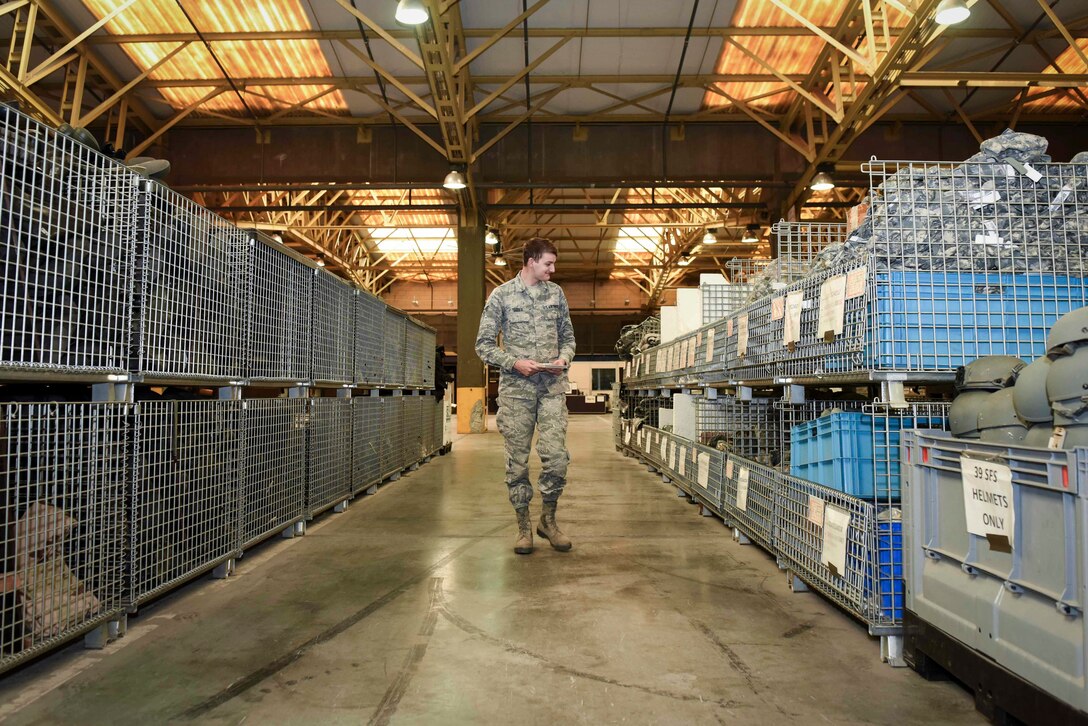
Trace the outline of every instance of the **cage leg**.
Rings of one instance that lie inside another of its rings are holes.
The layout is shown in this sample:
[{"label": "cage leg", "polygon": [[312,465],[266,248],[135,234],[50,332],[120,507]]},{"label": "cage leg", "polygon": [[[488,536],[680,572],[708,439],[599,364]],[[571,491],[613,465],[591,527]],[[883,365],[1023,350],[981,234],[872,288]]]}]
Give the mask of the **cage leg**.
[{"label": "cage leg", "polygon": [[704,517],[711,517],[715,516],[713,511],[710,510],[707,506],[700,504],[700,515]]},{"label": "cage leg", "polygon": [[417,471],[419,468],[419,462],[415,462],[408,467],[408,471],[411,472]]},{"label": "cage leg", "polygon": [[881,382],[881,393],[883,400],[893,408],[908,408],[905,398],[905,388],[904,381],[886,380]]},{"label": "cage leg", "polygon": [[791,571],[787,571],[787,581],[791,591],[795,593],[806,592],[810,589],[807,584]]},{"label": "cage leg", "polygon": [[347,510],[349,505],[349,501],[345,499],[334,506],[333,511],[337,513],[342,513]]},{"label": "cage leg", "polygon": [[109,623],[103,623],[89,632],[84,637],[84,648],[94,650],[101,650],[111,641]]},{"label": "cage leg", "polygon": [[363,492],[367,495],[373,495],[377,493],[378,489],[378,484],[374,483]]},{"label": "cage leg", "polygon": [[213,579],[225,579],[234,574],[235,568],[235,560],[231,558],[222,563],[215,568],[212,573]]},{"label": "cage leg", "polygon": [[303,536],[305,533],[305,523],[301,521],[290,525],[282,531],[282,538],[289,539],[298,536]]},{"label": "cage leg", "polygon": [[671,481],[670,477],[665,474],[661,474],[661,478],[663,483],[667,483],[665,484],[671,483]]},{"label": "cage leg", "polygon": [[734,527],[733,534],[733,539],[739,544],[743,545],[747,545],[752,544],[750,540],[746,535],[741,532],[739,528]]},{"label": "cage leg", "polygon": [[880,637],[881,651],[881,660],[889,665],[893,667],[907,667],[907,663],[904,656],[904,635],[884,635]]},{"label": "cage leg", "polygon": [[677,496],[680,498],[684,498],[688,495],[687,494],[681,487],[677,486]]},{"label": "cage leg", "polygon": [[111,640],[117,639],[123,637],[127,634],[127,614],[122,614],[108,623],[109,635]]},{"label": "cage leg", "polygon": [[390,482],[398,480],[401,476],[401,471],[396,471],[398,472],[393,473],[388,479]]}]

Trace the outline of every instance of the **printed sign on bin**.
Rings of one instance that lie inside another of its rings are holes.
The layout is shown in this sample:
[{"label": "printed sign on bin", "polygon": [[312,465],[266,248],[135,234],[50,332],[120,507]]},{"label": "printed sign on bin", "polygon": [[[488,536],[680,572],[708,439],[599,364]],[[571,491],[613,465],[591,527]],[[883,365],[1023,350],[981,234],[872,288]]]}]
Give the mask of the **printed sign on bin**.
[{"label": "printed sign on bin", "polygon": [[1014,545],[1015,513],[1013,502],[1012,473],[1008,465],[961,455],[961,468],[967,532],[987,539],[992,550],[1010,553]]},{"label": "printed sign on bin", "polygon": [[821,559],[831,572],[833,576],[845,577],[846,569],[847,542],[851,518],[850,511],[828,504],[825,508]]}]

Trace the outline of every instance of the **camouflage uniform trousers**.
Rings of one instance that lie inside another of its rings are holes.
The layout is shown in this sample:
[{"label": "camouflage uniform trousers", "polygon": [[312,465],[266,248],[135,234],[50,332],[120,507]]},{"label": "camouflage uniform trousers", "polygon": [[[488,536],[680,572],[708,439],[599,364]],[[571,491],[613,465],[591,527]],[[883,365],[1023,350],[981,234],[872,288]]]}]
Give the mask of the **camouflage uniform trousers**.
[{"label": "camouflage uniform trousers", "polygon": [[534,429],[538,431],[537,450],[542,466],[538,484],[543,502],[553,502],[559,498],[566,484],[567,470],[570,458],[565,442],[568,418],[565,395],[550,394],[538,390],[533,397],[515,397],[500,395],[498,401],[497,426],[505,441],[506,467],[506,481],[510,501],[515,509],[528,507],[533,495],[533,488],[529,478],[528,464]]}]

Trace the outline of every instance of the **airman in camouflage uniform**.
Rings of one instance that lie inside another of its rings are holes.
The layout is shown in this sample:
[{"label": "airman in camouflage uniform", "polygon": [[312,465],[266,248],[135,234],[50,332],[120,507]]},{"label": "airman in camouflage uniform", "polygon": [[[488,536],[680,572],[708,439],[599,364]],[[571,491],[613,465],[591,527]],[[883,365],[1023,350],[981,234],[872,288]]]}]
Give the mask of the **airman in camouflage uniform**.
[{"label": "airman in camouflage uniform", "polygon": [[[548,280],[554,269],[556,250],[550,241],[536,238],[525,245],[525,266],[513,279],[496,288],[488,299],[482,315],[475,347],[480,359],[500,370],[497,425],[505,440],[506,476],[509,498],[518,516],[519,534],[514,552],[527,555],[533,550],[529,506],[534,491],[529,480],[528,463],[534,429],[539,432],[537,447],[542,466],[539,485],[544,510],[536,532],[560,551],[570,551],[571,543],[555,524],[556,503],[565,486],[569,455],[565,442],[567,423],[566,394],[568,387],[566,369],[575,355],[575,340],[567,301],[561,288]],[[563,365],[563,369],[545,368],[541,365]],[[498,347],[497,338],[501,332],[503,347]]]}]

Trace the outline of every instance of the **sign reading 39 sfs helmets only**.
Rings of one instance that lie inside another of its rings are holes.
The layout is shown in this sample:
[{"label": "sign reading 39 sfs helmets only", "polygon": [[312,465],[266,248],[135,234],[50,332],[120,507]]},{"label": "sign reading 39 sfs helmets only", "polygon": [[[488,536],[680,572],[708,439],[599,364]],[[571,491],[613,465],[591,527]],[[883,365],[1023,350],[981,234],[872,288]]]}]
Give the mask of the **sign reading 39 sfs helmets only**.
[{"label": "sign reading 39 sfs helmets only", "polygon": [[1011,551],[1014,542],[1015,516],[1011,470],[1007,465],[961,455],[961,468],[967,532],[986,538],[992,550]]}]

